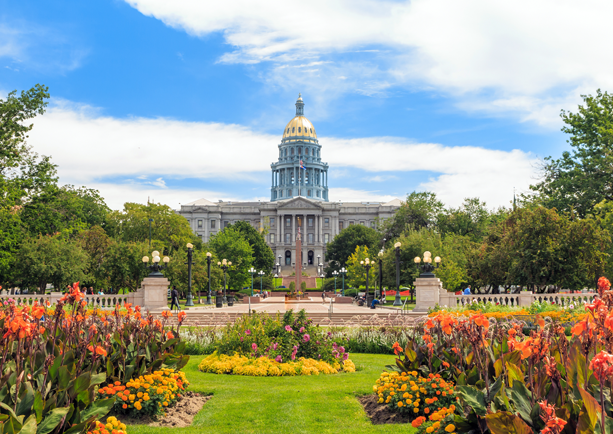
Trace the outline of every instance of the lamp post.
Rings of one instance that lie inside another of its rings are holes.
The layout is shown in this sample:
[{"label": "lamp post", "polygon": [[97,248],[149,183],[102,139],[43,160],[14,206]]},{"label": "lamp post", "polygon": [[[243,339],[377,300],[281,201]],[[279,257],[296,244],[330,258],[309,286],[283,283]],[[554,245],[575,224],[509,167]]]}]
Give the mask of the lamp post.
[{"label": "lamp post", "polygon": [[372,304],[372,302],[374,298],[374,293],[371,297],[371,295],[369,291],[369,272],[372,266],[371,262],[369,258],[366,258],[366,259],[360,262],[360,263],[364,268],[366,271],[366,301],[367,306],[373,305]]},{"label": "lamp post", "polygon": [[208,283],[208,290],[206,304],[208,305],[212,304],[211,295],[211,266],[212,254],[209,252],[207,252],[206,257],[207,263]]},{"label": "lamp post", "polygon": [[254,292],[254,275],[257,271],[253,268],[255,267],[251,267],[248,271],[251,275],[252,279],[251,280],[251,297],[255,296],[254,295],[253,290]]},{"label": "lamp post", "polygon": [[164,277],[161,271],[166,268],[170,258],[166,256],[162,260],[165,265],[159,265],[160,260],[159,251],[152,251],[152,260],[153,264],[148,266],[149,259],[148,255],[141,258],[146,270],[147,268],[150,272],[148,277]]},{"label": "lamp post", "polygon": [[336,288],[337,277],[339,273],[336,270],[332,272],[332,274],[334,277],[335,287],[335,291],[334,291],[336,295],[337,286]]},{"label": "lamp post", "polygon": [[342,276],[342,296],[345,296],[345,283],[344,283],[346,272],[347,274],[347,271],[343,266],[339,272]]},{"label": "lamp post", "polygon": [[194,306],[192,292],[192,272],[193,250],[193,246],[191,243],[187,243],[186,248],[187,246],[187,254],[188,276],[188,289],[187,298],[185,306]]},{"label": "lamp post", "polygon": [[258,274],[260,275],[260,298],[262,295],[262,291],[263,287],[262,282],[263,274],[264,276],[265,272],[261,270]]},{"label": "lamp post", "polygon": [[397,241],[394,245],[395,250],[396,268],[396,294],[394,300],[393,306],[402,306],[400,294],[400,263],[401,265],[400,256],[400,251],[401,243]]},{"label": "lamp post", "polygon": [[438,255],[434,259],[436,266],[432,265],[432,261],[431,252],[427,251],[423,255],[423,264],[421,265],[422,260],[419,256],[415,257],[414,261],[416,265],[417,265],[421,268],[421,272],[419,277],[426,278],[432,278],[436,277],[433,271],[440,266],[441,259]]},{"label": "lamp post", "polygon": [[[383,257],[384,253],[382,248],[381,250],[378,254],[379,272],[379,288],[381,297],[383,293],[382,280],[383,282],[382,265]],[[387,302],[383,299],[383,303]]]},{"label": "lamp post", "polygon": [[227,271],[232,264],[231,262],[226,260],[227,259],[222,259],[222,261],[217,264],[222,268],[224,275],[223,297],[223,304],[227,303],[227,295],[226,288],[227,280],[226,275]]}]

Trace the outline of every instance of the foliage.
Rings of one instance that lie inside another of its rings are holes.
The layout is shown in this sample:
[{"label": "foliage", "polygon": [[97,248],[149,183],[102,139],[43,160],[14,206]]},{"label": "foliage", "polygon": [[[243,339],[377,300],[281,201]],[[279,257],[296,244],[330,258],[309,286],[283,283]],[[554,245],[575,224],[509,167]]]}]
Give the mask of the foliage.
[{"label": "foliage", "polygon": [[320,360],[300,358],[296,361],[278,362],[276,360],[265,357],[254,358],[250,358],[236,354],[232,356],[214,353],[202,360],[199,366],[200,371],[221,374],[228,374],[252,376],[285,376],[308,375],[331,374],[335,374],[342,370],[345,372],[355,372],[355,366],[351,360],[336,361],[331,364]]},{"label": "foliage", "polygon": [[19,285],[24,288],[38,288],[43,294],[48,283],[52,283],[56,290],[61,290],[74,281],[80,281],[84,278],[88,260],[87,255],[78,243],[67,239],[61,235],[42,236],[35,238],[29,238],[24,241],[16,257],[15,271],[20,277]]},{"label": "foliage", "polygon": [[454,234],[468,237],[471,241],[480,242],[487,232],[488,224],[490,221],[490,214],[486,207],[486,204],[478,198],[466,198],[463,204],[456,209],[452,208],[447,209],[440,212],[437,217],[437,227],[440,232],[444,234]]},{"label": "foliage", "polygon": [[[177,290],[186,294],[188,287],[187,253],[186,249],[180,249],[175,252],[163,274],[169,279],[172,285],[177,287]],[[205,293],[208,289],[208,267],[207,258],[205,250],[193,250],[192,255],[192,291]],[[215,253],[211,251],[211,291],[214,292],[222,287],[223,279],[223,271],[217,264],[219,260]]]},{"label": "foliage", "polygon": [[436,194],[432,192],[414,192],[408,195],[406,200],[396,212],[393,217],[383,223],[381,230],[388,243],[395,239],[408,230],[418,230],[424,228],[435,228],[437,216],[443,211],[443,203],[436,198]]},{"label": "foliage", "polygon": [[251,247],[248,242],[238,230],[228,227],[217,233],[211,237],[209,244],[211,248],[216,254],[218,258],[226,259],[233,263],[228,272],[228,288],[238,291],[243,287],[250,284],[251,275],[248,270],[253,266],[253,252]]},{"label": "foliage", "polygon": [[167,205],[151,203],[144,204],[130,203],[125,203],[123,211],[115,211],[109,214],[107,230],[110,236],[125,242],[149,242],[149,219],[153,219],[151,227],[152,248],[158,248],[161,252],[166,249],[166,255],[172,255],[176,250],[184,249],[188,242],[199,248],[202,243],[190,227],[188,221]]},{"label": "foliage", "polygon": [[141,242],[130,242],[116,241],[111,243],[105,255],[104,263],[101,272],[104,280],[114,288],[127,288],[131,291],[136,291],[142,281],[143,278],[147,276],[147,271],[143,265],[142,260],[143,256],[150,255],[148,244]]},{"label": "foliage", "polygon": [[103,423],[99,421],[96,421],[94,427],[87,433],[90,434],[127,434],[127,429],[126,425],[116,418],[117,417],[112,416],[107,418],[106,423]]},{"label": "foliage", "polygon": [[344,347],[331,339],[331,333],[326,333],[318,327],[306,316],[306,312],[302,309],[297,315],[290,309],[282,317],[278,314],[271,318],[265,313],[254,312],[251,316],[242,316],[222,329],[222,337],[215,347],[218,354],[232,355],[237,354],[253,358],[262,357],[262,356],[282,362],[301,358],[321,360],[333,365],[336,361],[348,359],[348,353]]},{"label": "foliage", "polygon": [[[346,265],[347,269],[346,284],[358,287],[366,285],[366,269],[361,263],[367,259],[369,255],[369,250],[367,246],[356,246],[355,250],[347,260]],[[370,289],[374,288],[377,283],[376,278],[378,274],[378,265],[375,257],[371,261],[371,266],[368,275]]]},{"label": "foliage", "polygon": [[[4,432],[11,433],[83,433],[94,427],[94,422],[108,413],[115,402],[115,398],[95,400],[95,388],[106,383],[129,380],[136,375],[141,375],[164,364],[178,369],[186,364],[189,357],[180,355],[184,346],[178,339],[163,333],[164,324],[150,317],[142,318],[138,309],[132,310],[130,306],[121,314],[118,307],[110,312],[86,311],[83,296],[75,282],[70,293],[65,295],[52,310],[38,304],[18,306],[11,302],[0,307],[0,329],[3,335],[0,344],[1,359],[0,364],[0,419]],[[180,318],[177,335],[183,318]]]},{"label": "foliage", "polygon": [[580,105],[576,113],[562,110],[561,117],[565,124],[561,131],[570,135],[568,141],[573,149],[570,153],[565,151],[560,159],[545,158],[543,180],[530,188],[539,193],[539,201],[548,208],[555,208],[566,213],[576,212],[582,218],[591,213],[595,205],[605,200],[613,200],[613,158],[611,154],[613,139],[613,95],[597,90],[596,96],[582,95],[584,105]]},{"label": "foliage", "polygon": [[166,407],[172,407],[181,397],[189,383],[186,378],[184,373],[173,369],[163,368],[130,380],[124,386],[118,381],[113,384],[99,390],[100,395],[117,395],[114,410],[119,414],[127,414],[134,417],[164,415]]},{"label": "foliage", "polygon": [[379,234],[376,230],[363,225],[351,225],[341,231],[331,242],[327,244],[326,257],[326,261],[331,265],[327,270],[327,277],[331,277],[331,272],[346,266],[349,258],[355,251],[357,246],[364,246],[372,251],[376,251],[377,247],[381,245],[381,239]]},{"label": "foliage", "polygon": [[275,265],[275,259],[273,251],[268,245],[262,233],[255,228],[249,223],[245,221],[239,221],[225,228],[233,228],[238,231],[249,244],[251,246],[253,254],[253,267],[259,271],[263,271],[268,275]]}]

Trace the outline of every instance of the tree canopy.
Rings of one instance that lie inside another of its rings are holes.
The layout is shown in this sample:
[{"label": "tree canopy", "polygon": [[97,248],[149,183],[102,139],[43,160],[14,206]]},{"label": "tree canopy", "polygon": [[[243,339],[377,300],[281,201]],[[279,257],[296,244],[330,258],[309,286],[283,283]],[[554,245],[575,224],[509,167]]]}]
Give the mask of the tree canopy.
[{"label": "tree canopy", "polygon": [[376,230],[363,225],[352,225],[342,230],[327,246],[326,259],[330,264],[331,269],[339,269],[346,266],[348,258],[355,252],[357,246],[365,246],[371,251],[376,251],[381,247],[380,234]]},{"label": "tree canopy", "polygon": [[228,226],[237,230],[247,241],[251,247],[253,252],[253,265],[256,270],[270,274],[275,264],[275,260],[274,253],[266,242],[264,237],[261,232],[260,232],[249,223],[244,221],[239,221]]}]

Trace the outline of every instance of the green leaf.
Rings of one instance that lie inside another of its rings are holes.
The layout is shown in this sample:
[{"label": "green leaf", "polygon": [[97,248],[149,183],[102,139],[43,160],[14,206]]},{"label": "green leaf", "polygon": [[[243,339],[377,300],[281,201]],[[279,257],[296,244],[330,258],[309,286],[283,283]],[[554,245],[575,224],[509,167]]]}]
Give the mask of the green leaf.
[{"label": "green leaf", "polygon": [[90,385],[96,385],[104,383],[106,380],[106,373],[102,372],[102,373],[95,374],[91,376]]},{"label": "green leaf", "polygon": [[34,391],[30,383],[26,381],[25,385],[26,389],[21,399],[21,400],[17,406],[16,411],[17,415],[26,415],[31,412],[35,397]]},{"label": "green leaf", "polygon": [[13,409],[6,404],[2,402],[0,402],[0,407],[1,407],[7,411],[9,415],[10,416],[18,421],[19,421],[20,425],[23,421],[23,416],[20,416],[18,417],[13,410]]},{"label": "green leaf", "polygon": [[[605,416],[605,434],[612,434],[613,432],[613,419],[607,416]],[[602,434],[601,424],[599,420],[595,428],[595,434]]]},{"label": "green leaf", "polygon": [[485,416],[486,412],[486,406],[485,397],[484,393],[473,386],[456,386],[456,389],[461,399],[474,410],[477,415],[481,416]]},{"label": "green leaf", "polygon": [[515,408],[520,415],[524,421],[528,422],[532,421],[531,413],[532,407],[530,398],[531,394],[524,384],[519,381],[515,381],[512,388],[507,388],[506,391],[509,397],[513,402],[515,404]]},{"label": "green leaf", "polygon": [[583,402],[586,412],[589,417],[589,428],[594,429],[596,423],[602,410],[601,411],[601,407],[595,398],[586,391],[580,386],[577,386],[582,398],[583,398]]},{"label": "green leaf", "polygon": [[62,407],[60,408],[55,408],[49,412],[46,416],[38,426],[36,434],[47,434],[54,430],[59,424],[62,420],[67,414],[71,407]]},{"label": "green leaf", "polygon": [[414,362],[416,360],[417,356],[416,352],[411,348],[410,348],[408,342],[407,345],[405,349],[405,354],[407,358],[408,358],[410,362]]},{"label": "green leaf", "polygon": [[33,405],[33,409],[36,415],[37,424],[38,423],[40,423],[42,419],[43,405],[42,395],[41,395],[40,391],[36,391],[35,397]]},{"label": "green leaf", "polygon": [[76,380],[74,384],[75,394],[78,394],[85,390],[89,389],[91,378],[91,374],[88,372],[81,374]]},{"label": "green leaf", "polygon": [[521,368],[514,364],[507,361],[506,366],[507,370],[509,379],[509,387],[513,387],[513,382],[515,381],[519,381],[524,382],[524,375],[522,371],[521,372]]},{"label": "green leaf", "polygon": [[26,421],[22,427],[20,433],[21,434],[36,434],[37,430],[37,426],[36,417],[35,415],[31,415]]},{"label": "green leaf", "polygon": [[95,401],[92,405],[82,411],[80,417],[80,422],[86,422],[90,421],[90,418],[95,417],[91,420],[96,420],[100,419],[109,413],[115,402],[115,397],[107,399]]},{"label": "green leaf", "polygon": [[488,395],[489,398],[488,403],[492,401],[498,394],[500,391],[502,387],[502,377],[498,377],[496,380],[490,387]]},{"label": "green leaf", "polygon": [[59,383],[60,389],[64,390],[68,388],[69,384],[70,384],[71,376],[66,366],[61,366],[58,371]]},{"label": "green leaf", "polygon": [[486,423],[492,434],[532,434],[532,429],[518,416],[508,412],[497,412],[495,413],[491,413],[485,416]]}]

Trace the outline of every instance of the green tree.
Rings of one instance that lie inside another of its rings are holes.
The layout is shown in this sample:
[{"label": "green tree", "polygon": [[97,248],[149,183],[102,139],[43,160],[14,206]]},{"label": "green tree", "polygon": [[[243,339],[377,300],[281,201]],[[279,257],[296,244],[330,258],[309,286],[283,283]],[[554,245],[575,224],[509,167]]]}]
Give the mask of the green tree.
[{"label": "green tree", "polygon": [[140,285],[142,281],[148,274],[142,261],[143,256],[147,256],[151,257],[148,247],[148,243],[142,242],[133,242],[115,241],[110,245],[103,262],[101,273],[105,280],[113,289],[116,292],[121,289],[127,289],[130,291],[136,291]]},{"label": "green tree", "polygon": [[104,274],[104,263],[113,242],[101,226],[94,226],[81,232],[75,238],[88,257],[88,261],[86,271],[88,277],[85,281],[86,286],[101,287],[110,285]]},{"label": "green tree", "polygon": [[444,234],[450,233],[470,237],[471,240],[480,242],[486,233],[489,220],[489,214],[485,203],[476,198],[466,198],[463,204],[457,208],[452,208],[442,211],[437,218],[437,226],[439,231]]},{"label": "green tree", "polygon": [[406,200],[396,212],[393,217],[384,222],[381,227],[382,232],[387,241],[395,239],[405,231],[409,229],[432,228],[436,226],[437,216],[443,211],[443,203],[436,198],[436,194],[432,192],[413,192],[408,195]]},{"label": "green tree", "polygon": [[47,284],[51,283],[56,290],[62,290],[68,285],[78,281],[82,281],[86,276],[86,271],[88,260],[87,255],[76,242],[68,240],[64,237],[58,235],[52,236],[41,236],[34,238],[28,238],[22,244],[16,259],[17,274],[20,278],[18,283],[21,288],[37,288],[41,293],[45,291]]},{"label": "green tree", "polygon": [[[170,281],[171,285],[176,286],[178,291],[186,295],[188,287],[187,249],[175,251],[164,274]],[[204,250],[194,250],[192,254],[192,293],[196,294],[200,293],[205,295],[208,288],[208,265],[206,259],[206,251]],[[216,265],[219,260],[215,254],[211,251],[211,290],[216,291],[221,287],[223,278],[223,271]]]},{"label": "green tree", "polygon": [[357,246],[364,246],[372,251],[376,251],[377,247],[380,246],[380,235],[376,230],[363,225],[351,225],[340,232],[327,246],[326,259],[330,264],[330,268],[326,270],[329,278],[331,272],[346,266],[348,258],[355,252]]},{"label": "green tree", "polygon": [[369,287],[371,290],[375,288],[376,282],[377,267],[376,258],[369,258],[369,250],[367,246],[358,246],[355,247],[355,251],[350,256],[347,261],[347,273],[346,282],[353,287],[359,288],[360,287],[365,287],[366,283],[366,268],[361,264],[367,257],[371,262],[371,266],[368,275],[369,283]]},{"label": "green tree", "polygon": [[145,205],[134,203],[125,203],[122,211],[112,212],[108,217],[108,224],[105,228],[110,236],[126,242],[149,242],[149,219],[154,219],[151,223],[152,239],[152,245],[162,245],[162,252],[166,247],[171,256],[174,251],[184,249],[187,243],[192,243],[196,248],[200,248],[202,242],[194,233],[190,227],[188,221],[182,216],[175,213],[173,209],[166,205],[151,203]]},{"label": "green tree", "polygon": [[252,249],[254,258],[253,263],[254,268],[259,271],[264,271],[265,273],[270,274],[275,264],[274,251],[268,246],[262,233],[255,228],[250,223],[243,221],[239,221],[228,226],[238,230],[247,241]]},{"label": "green tree", "polygon": [[595,205],[605,200],[613,200],[613,95],[597,90],[596,96],[582,95],[584,105],[580,105],[576,113],[562,110],[561,117],[565,124],[562,131],[570,135],[569,142],[572,148],[571,152],[564,152],[560,159],[546,158],[543,169],[544,175],[541,182],[530,187],[539,194],[541,203],[548,208],[555,208],[564,213],[573,211],[582,217],[591,213]]},{"label": "green tree", "polygon": [[228,272],[228,288],[238,291],[244,287],[250,284],[250,275],[248,271],[253,265],[253,251],[251,247],[240,231],[233,228],[226,227],[223,231],[219,232],[211,237],[209,244],[210,248],[214,251],[218,259],[226,259],[233,263]]}]

